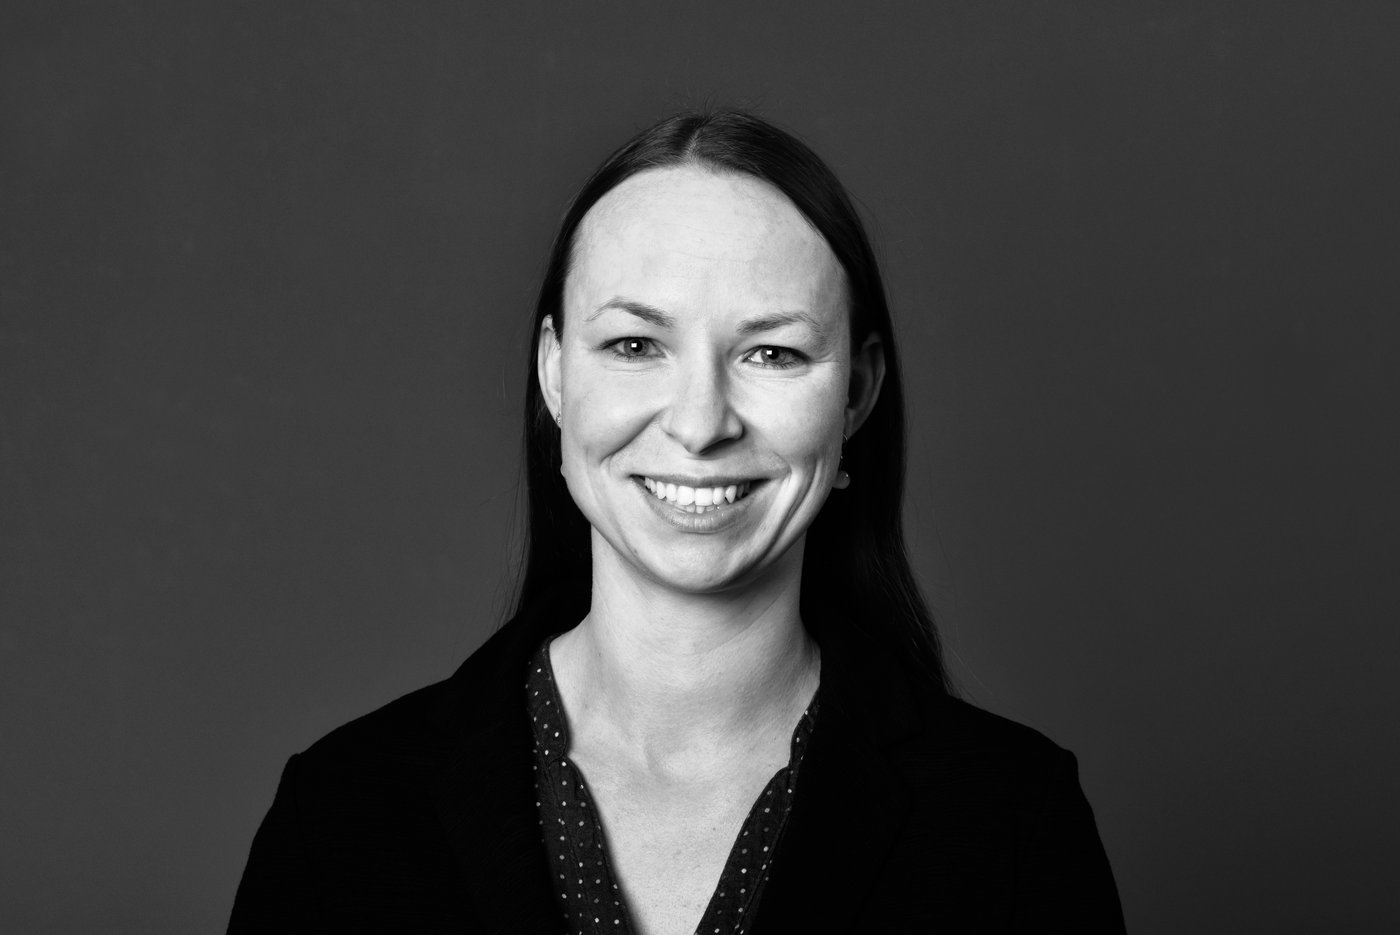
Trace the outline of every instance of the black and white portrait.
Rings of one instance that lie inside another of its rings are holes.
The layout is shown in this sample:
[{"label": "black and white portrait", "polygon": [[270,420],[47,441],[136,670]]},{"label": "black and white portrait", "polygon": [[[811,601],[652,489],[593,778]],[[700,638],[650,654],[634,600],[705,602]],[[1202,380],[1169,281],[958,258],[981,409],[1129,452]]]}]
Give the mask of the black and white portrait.
[{"label": "black and white portrait", "polygon": [[1397,442],[1395,11],[1382,4],[471,4],[163,4],[26,4],[0,12],[0,787],[0,928],[7,932],[727,932],[1376,932],[1393,930],[1400,771]]}]

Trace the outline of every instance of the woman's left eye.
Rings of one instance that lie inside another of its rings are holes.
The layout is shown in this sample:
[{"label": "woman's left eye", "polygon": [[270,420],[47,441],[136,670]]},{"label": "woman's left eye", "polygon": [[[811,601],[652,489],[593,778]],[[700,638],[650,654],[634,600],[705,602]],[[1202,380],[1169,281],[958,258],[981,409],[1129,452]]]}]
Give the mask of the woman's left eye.
[{"label": "woman's left eye", "polygon": [[795,366],[802,362],[803,358],[799,353],[790,349],[776,346],[763,346],[756,349],[744,359],[767,367],[781,369]]}]

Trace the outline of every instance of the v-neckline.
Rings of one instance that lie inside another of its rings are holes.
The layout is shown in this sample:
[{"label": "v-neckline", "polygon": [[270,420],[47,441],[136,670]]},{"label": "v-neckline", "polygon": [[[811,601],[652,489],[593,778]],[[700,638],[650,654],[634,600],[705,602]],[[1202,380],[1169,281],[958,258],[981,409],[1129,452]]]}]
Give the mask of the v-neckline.
[{"label": "v-neckline", "polygon": [[[534,739],[536,805],[543,839],[549,855],[556,898],[572,933],[635,935],[636,930],[626,900],[618,884],[599,813],[582,772],[569,756],[570,742],[567,717],[553,672],[550,650],[551,638],[545,639],[529,662],[526,691]],[[820,693],[818,689],[795,727],[789,745],[789,761],[775,773],[755,799],[731,845],[717,883],[694,931],[744,933],[757,907],[789,816],[801,763],[814,727]]]}]

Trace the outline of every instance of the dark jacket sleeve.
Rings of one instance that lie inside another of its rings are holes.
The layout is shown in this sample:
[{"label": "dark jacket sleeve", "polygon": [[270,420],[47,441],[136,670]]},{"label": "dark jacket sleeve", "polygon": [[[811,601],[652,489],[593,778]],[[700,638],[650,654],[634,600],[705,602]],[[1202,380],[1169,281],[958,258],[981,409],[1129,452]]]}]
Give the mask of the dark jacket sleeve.
[{"label": "dark jacket sleeve", "polygon": [[1121,906],[1111,868],[1097,830],[1092,810],[1078,782],[1076,759],[1070,752],[1059,749],[1050,769],[1036,812],[1019,847],[1014,904],[1013,931],[1043,931],[1055,929],[1088,933],[1123,933],[1125,929]]},{"label": "dark jacket sleeve", "polygon": [[312,908],[318,892],[313,880],[315,869],[307,858],[298,823],[297,794],[299,755],[293,755],[285,767],[272,804],[254,837],[246,867],[237,891],[228,930],[229,934],[289,931],[306,931],[314,916]]}]

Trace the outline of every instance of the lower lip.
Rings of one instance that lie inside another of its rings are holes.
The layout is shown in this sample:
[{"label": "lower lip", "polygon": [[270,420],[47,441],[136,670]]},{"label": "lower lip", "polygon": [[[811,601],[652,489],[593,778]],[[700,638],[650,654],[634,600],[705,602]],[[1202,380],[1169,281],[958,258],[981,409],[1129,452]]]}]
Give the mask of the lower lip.
[{"label": "lower lip", "polygon": [[648,503],[657,516],[675,528],[686,532],[702,534],[715,533],[728,528],[741,520],[749,510],[749,506],[766,484],[761,481],[751,482],[747,495],[731,504],[727,503],[704,513],[686,512],[664,499],[659,498],[646,488],[640,479],[634,478],[633,482],[640,494]]}]

